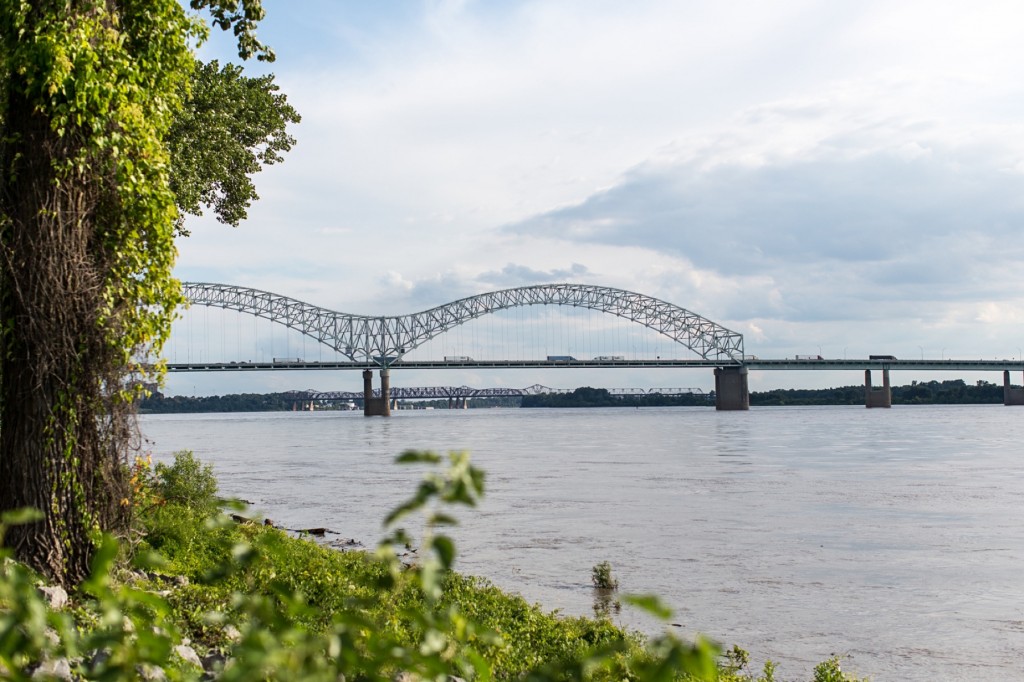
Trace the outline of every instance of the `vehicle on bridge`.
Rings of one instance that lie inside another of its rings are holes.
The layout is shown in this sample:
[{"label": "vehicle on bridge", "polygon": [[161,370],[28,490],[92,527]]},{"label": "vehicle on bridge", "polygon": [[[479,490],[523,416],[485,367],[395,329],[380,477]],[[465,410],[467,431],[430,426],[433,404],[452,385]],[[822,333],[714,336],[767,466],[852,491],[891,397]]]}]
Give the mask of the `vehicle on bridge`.
[{"label": "vehicle on bridge", "polygon": [[473,358],[468,356],[444,356],[444,362],[469,362],[473,361]]},{"label": "vehicle on bridge", "polygon": [[824,358],[820,355],[798,355],[794,356],[796,360],[823,360]]},{"label": "vehicle on bridge", "polygon": [[608,356],[598,356],[594,357],[594,361],[621,361],[625,360],[625,356],[615,355]]},{"label": "vehicle on bridge", "polygon": [[888,360],[893,361],[898,359],[894,355],[890,355],[869,355],[869,360]]},{"label": "vehicle on bridge", "polygon": [[568,362],[577,360],[575,357],[567,355],[558,355],[552,356],[551,355],[547,356],[547,362]]},{"label": "vehicle on bridge", "polygon": [[273,363],[301,363],[305,361],[301,358],[290,357],[286,358],[273,358]]}]

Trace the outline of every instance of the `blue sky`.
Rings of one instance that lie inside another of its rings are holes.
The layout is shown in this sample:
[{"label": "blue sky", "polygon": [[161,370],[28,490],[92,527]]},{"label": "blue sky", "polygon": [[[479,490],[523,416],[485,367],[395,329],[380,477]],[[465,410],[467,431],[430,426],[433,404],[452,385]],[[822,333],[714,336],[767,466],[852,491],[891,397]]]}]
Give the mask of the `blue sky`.
[{"label": "blue sky", "polygon": [[[1024,328],[1024,165],[1023,7],[1014,2],[681,2],[677,0],[498,2],[344,2],[263,0],[268,13],[260,34],[279,56],[270,68],[304,119],[293,131],[299,142],[285,162],[256,176],[261,200],[238,230],[204,218],[190,221],[193,236],[179,242],[178,278],[253,286],[350,313],[400,315],[494,289],[552,281],[570,281],[635,290],[691,309],[745,335],[748,352],[767,358],[813,353],[842,358],[881,352],[907,357],[1019,358]],[[338,376],[290,375],[225,381],[223,377],[170,377],[170,391],[212,393],[306,387],[341,388]],[[590,377],[443,375],[416,376],[416,383],[577,384]],[[858,383],[858,375],[767,374],[752,376],[751,388]],[[603,375],[587,383],[665,385],[659,377]],[[204,57],[230,58],[229,42],[219,38],[204,49]],[[710,384],[710,377],[683,375],[671,385]]]}]

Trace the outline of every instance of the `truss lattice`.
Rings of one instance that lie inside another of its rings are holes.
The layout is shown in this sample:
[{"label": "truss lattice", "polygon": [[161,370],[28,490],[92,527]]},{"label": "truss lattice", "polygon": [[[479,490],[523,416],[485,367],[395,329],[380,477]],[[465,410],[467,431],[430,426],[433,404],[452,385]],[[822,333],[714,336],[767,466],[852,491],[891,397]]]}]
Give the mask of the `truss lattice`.
[{"label": "truss lattice", "polygon": [[646,295],[613,288],[576,284],[545,284],[501,290],[464,298],[427,310],[402,316],[360,316],[324,309],[295,299],[256,289],[213,283],[183,283],[184,296],[193,304],[235,310],[273,321],[294,329],[339,352],[354,361],[374,362],[382,366],[388,366],[425,342],[466,322],[500,310],[535,305],[554,305],[586,308],[617,316],[651,329],[686,347],[704,359],[743,363],[744,355],[742,335],[688,310]]}]

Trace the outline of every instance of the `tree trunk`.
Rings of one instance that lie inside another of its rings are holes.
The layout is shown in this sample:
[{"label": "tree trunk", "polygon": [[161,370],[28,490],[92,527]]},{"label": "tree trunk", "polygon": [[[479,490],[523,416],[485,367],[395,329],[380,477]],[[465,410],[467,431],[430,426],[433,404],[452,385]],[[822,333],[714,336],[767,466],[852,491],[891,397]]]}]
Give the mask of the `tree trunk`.
[{"label": "tree trunk", "polygon": [[59,584],[75,585],[88,575],[95,530],[108,528],[117,515],[123,489],[122,456],[108,438],[111,422],[105,397],[119,382],[111,368],[112,352],[102,330],[105,248],[95,229],[105,199],[104,179],[92,169],[69,173],[56,168],[79,153],[83,147],[74,133],[57,136],[45,115],[35,113],[16,74],[10,75],[3,125],[6,140],[0,142],[0,347],[0,511],[30,506],[44,512],[44,521],[10,528],[3,543],[13,548],[17,557]]}]

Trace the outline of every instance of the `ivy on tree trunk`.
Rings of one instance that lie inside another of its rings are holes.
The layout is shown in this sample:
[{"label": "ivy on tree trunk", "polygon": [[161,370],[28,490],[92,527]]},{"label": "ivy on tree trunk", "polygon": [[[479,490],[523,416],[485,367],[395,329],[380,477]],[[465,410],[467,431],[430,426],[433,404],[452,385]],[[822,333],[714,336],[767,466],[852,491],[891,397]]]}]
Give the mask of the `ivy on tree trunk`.
[{"label": "ivy on tree trunk", "polygon": [[[87,576],[98,532],[122,528],[130,506],[124,469],[133,431],[131,404],[141,378],[131,373],[133,353],[162,346],[181,298],[180,285],[171,275],[176,253],[173,241],[177,216],[165,140],[196,63],[189,46],[204,35],[205,27],[175,0],[0,0],[0,511],[32,506],[44,512],[44,520],[12,528],[5,539],[18,557],[59,584],[75,585]],[[258,0],[192,0],[193,8],[210,10],[219,28],[235,28],[241,51],[261,52],[252,30],[263,13]]]}]

